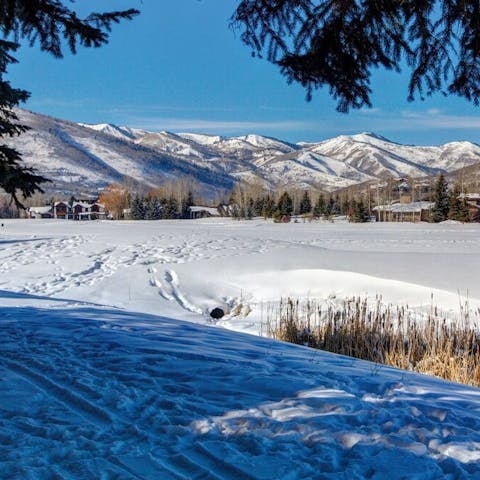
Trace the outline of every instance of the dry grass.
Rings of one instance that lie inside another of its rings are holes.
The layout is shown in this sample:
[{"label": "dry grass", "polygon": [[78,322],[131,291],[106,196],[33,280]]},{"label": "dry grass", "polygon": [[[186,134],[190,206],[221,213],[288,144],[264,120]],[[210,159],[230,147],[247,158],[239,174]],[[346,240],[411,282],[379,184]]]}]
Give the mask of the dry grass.
[{"label": "dry grass", "polygon": [[476,386],[480,386],[480,331],[478,327],[480,311],[471,312],[467,305],[461,306],[459,314],[453,319],[440,314],[437,308],[432,307],[429,313],[420,314],[411,310],[407,307],[397,307],[386,305],[379,299],[372,305],[365,299],[355,297],[344,301],[341,305],[323,303],[310,300],[303,302],[292,299],[282,299],[276,309],[270,308],[267,321],[269,335],[278,339],[315,348],[435,376],[448,380]]}]

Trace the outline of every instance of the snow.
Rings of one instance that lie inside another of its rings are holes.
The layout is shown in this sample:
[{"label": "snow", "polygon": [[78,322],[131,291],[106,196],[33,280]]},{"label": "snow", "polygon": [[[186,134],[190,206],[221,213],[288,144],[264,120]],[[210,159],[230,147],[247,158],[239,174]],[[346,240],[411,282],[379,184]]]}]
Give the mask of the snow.
[{"label": "snow", "polygon": [[289,152],[295,150],[295,147],[292,145],[282,141],[275,138],[252,134],[248,134],[248,135],[236,137],[240,140],[244,141],[256,147],[264,149],[272,149],[277,150],[280,152]]},{"label": "snow", "polygon": [[216,191],[230,189],[238,179],[260,181],[271,188],[313,188],[331,191],[367,181],[382,181],[387,178],[436,176],[440,170],[445,173],[480,162],[480,146],[467,142],[454,142],[438,147],[404,146],[368,132],[350,136],[341,136],[317,143],[299,143],[295,145],[273,138],[252,134],[235,137],[189,133],[153,132],[108,124],[87,125],[74,123],[18,109],[19,119],[32,129],[18,137],[10,139],[8,143],[20,151],[27,166],[36,168],[55,182],[46,186],[50,193],[76,194],[78,190],[87,191],[91,194],[111,183],[121,183],[125,176],[151,187],[159,186],[174,173],[201,179],[209,198],[214,198]]},{"label": "snow", "polygon": [[388,211],[396,213],[419,213],[423,210],[429,210],[433,208],[434,204],[433,202],[419,201],[420,202],[400,203],[396,203],[388,205],[380,205],[372,209],[375,211]]},{"label": "snow", "polygon": [[199,158],[204,160],[210,156],[206,152],[195,149],[190,141],[172,133],[168,132],[160,132],[158,133],[151,133],[140,138],[137,143],[141,145],[156,149],[160,151],[166,151],[177,155],[181,155],[193,158]]},{"label": "snow", "polygon": [[[476,478],[480,476],[480,390],[396,369],[279,342],[258,336],[265,326],[267,307],[286,294],[333,301],[358,294],[419,308],[431,308],[432,302],[447,311],[456,311],[466,295],[472,310],[480,305],[479,267],[480,225],[302,223],[276,224],[257,219],[241,222],[218,218],[193,221],[81,222],[53,220],[4,220],[0,233],[0,321],[3,329],[0,347],[0,478],[12,479],[79,478],[132,479],[271,479],[344,478],[439,479]],[[212,323],[208,312],[218,305],[230,311],[219,323]]]},{"label": "snow", "polygon": [[374,176],[379,176],[389,172],[395,176],[423,176],[427,174],[435,175],[438,170],[450,171],[479,162],[477,158],[480,153],[480,146],[467,142],[454,142],[440,146],[412,146],[398,144],[378,135],[369,132],[365,132],[360,134],[348,136],[344,135],[318,143],[305,144],[306,147],[313,151],[346,163],[347,165],[361,169],[363,173],[368,173]]},{"label": "snow", "polygon": [[268,177],[282,179],[283,184],[290,184],[297,188],[301,185],[308,189],[311,184],[321,184],[331,189],[336,188],[346,187],[363,181],[372,180],[373,177],[366,175],[354,167],[351,167],[345,163],[322,155],[316,154],[310,151],[289,155],[268,157],[256,162],[262,172],[265,172]]},{"label": "snow", "polygon": [[45,214],[51,212],[52,208],[52,206],[36,206],[38,207],[33,207],[29,208],[29,211],[34,214]]},{"label": "snow", "polygon": [[120,127],[115,125],[102,123],[103,124],[90,124],[78,123],[78,125],[104,134],[109,135],[121,140],[128,141],[132,141],[145,135],[152,133],[145,130],[138,129],[127,127]]},{"label": "snow", "polygon": [[217,135],[200,134],[190,133],[179,133],[178,136],[187,139],[192,140],[202,145],[213,145],[221,142],[225,137]]},{"label": "snow", "polygon": [[218,216],[220,215],[218,210],[219,209],[215,207],[197,206],[190,206],[189,208],[190,212],[198,213],[205,212],[212,216]]}]

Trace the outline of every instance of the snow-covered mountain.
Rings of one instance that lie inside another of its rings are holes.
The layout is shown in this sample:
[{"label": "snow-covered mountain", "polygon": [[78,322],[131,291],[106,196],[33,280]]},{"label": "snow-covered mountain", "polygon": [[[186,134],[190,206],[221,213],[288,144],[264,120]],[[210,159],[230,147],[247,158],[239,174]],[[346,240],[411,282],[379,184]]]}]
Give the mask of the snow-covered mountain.
[{"label": "snow-covered mountain", "polygon": [[78,125],[90,128],[90,129],[116,137],[123,140],[135,140],[149,133],[148,131],[144,130],[127,127],[121,127],[111,124],[97,124],[93,125],[89,124],[78,123]]},{"label": "snow-covered mountain", "polygon": [[168,179],[188,175],[196,178],[207,192],[229,188],[239,180],[251,181],[259,179],[270,187],[318,188],[330,191],[387,176],[400,177],[417,177],[436,174],[441,171],[448,173],[480,162],[480,146],[467,142],[454,142],[439,146],[424,147],[401,145],[369,132],[348,136],[344,135],[320,142],[291,144],[274,138],[253,134],[235,137],[190,133],[155,132],[108,124],[87,125],[74,123],[22,110],[18,112],[22,121],[32,129],[12,141],[22,154],[26,164],[36,168],[54,181],[54,188],[65,191],[94,190],[126,177],[148,186],[156,186]]},{"label": "snow-covered mountain", "polygon": [[125,179],[151,187],[159,186],[163,182],[183,176],[191,176],[196,178],[205,191],[215,188],[231,188],[234,183],[232,177],[227,174],[213,172],[204,166],[195,164],[172,154],[166,149],[155,149],[144,146],[137,139],[144,139],[150,132],[104,124],[87,126],[26,111],[19,110],[20,121],[31,129],[10,141],[22,155],[25,163],[37,169],[40,173],[54,182],[44,185],[49,190],[66,192],[94,192],[114,182],[121,182]]}]

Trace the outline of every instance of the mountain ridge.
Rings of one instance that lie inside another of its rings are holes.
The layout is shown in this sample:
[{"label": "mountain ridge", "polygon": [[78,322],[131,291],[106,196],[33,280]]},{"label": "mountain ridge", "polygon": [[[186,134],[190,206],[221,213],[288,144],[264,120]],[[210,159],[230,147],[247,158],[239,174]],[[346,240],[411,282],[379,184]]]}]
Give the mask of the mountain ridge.
[{"label": "mountain ridge", "polygon": [[126,179],[148,188],[156,187],[167,181],[183,176],[195,177],[202,189],[213,197],[215,191],[231,189],[237,181],[259,181],[271,188],[311,188],[328,191],[387,177],[419,177],[449,172],[480,163],[480,146],[472,142],[454,141],[438,146],[401,145],[371,131],[352,135],[343,135],[318,142],[299,142],[295,144],[273,137],[251,134],[232,137],[188,132],[157,132],[105,123],[97,124],[75,123],[24,110],[18,110],[20,121],[32,129],[8,142],[20,151],[26,165],[37,169],[54,182],[50,189],[66,192],[84,190],[97,191],[114,182],[120,182]]}]

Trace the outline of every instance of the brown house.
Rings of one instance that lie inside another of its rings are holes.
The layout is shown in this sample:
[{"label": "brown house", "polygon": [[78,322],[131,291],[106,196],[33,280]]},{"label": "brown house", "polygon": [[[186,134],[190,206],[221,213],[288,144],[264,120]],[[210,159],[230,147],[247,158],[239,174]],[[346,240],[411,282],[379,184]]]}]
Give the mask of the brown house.
[{"label": "brown house", "polygon": [[467,193],[465,194],[461,194],[460,197],[461,199],[465,199],[469,214],[469,220],[472,222],[480,222],[480,194],[476,193]]},{"label": "brown house", "polygon": [[98,203],[91,204],[86,202],[75,202],[71,207],[67,202],[60,201],[48,206],[40,207],[30,207],[28,210],[28,218],[46,218],[67,219],[82,220],[92,220],[106,218],[106,214],[104,206],[102,204]]},{"label": "brown house", "polygon": [[105,209],[103,205],[99,203],[92,204],[84,202],[75,202],[72,207],[72,216],[74,220],[93,220],[106,217]]},{"label": "brown house", "polygon": [[61,202],[55,202],[53,206],[53,218],[60,219],[67,219],[71,218],[71,208],[69,204],[68,206],[68,203],[60,201]]}]

